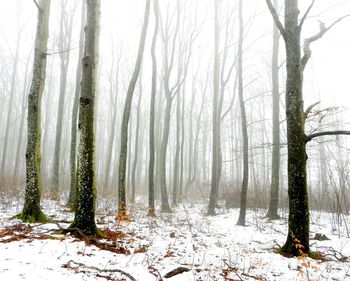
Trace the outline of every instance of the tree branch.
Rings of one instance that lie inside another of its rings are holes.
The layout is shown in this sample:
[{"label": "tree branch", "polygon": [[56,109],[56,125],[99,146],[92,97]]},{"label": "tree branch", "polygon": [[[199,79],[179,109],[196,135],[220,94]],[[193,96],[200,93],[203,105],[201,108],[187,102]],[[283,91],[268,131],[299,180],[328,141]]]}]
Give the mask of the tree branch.
[{"label": "tree branch", "polygon": [[36,6],[38,10],[42,10],[41,9],[39,5],[36,0],[33,0],[33,1]]},{"label": "tree branch", "polygon": [[266,0],[266,3],[269,9],[275,23],[280,32],[284,39],[287,37],[286,32],[281,22],[275,9],[272,4],[271,0]]},{"label": "tree branch", "polygon": [[305,137],[305,143],[309,142],[313,139],[317,137],[329,135],[350,135],[350,131],[340,130],[336,130],[338,131],[327,131],[315,133],[309,135]]},{"label": "tree branch", "polygon": [[327,27],[325,27],[325,24],[321,22],[320,23],[320,31],[316,34],[315,35],[308,38],[304,40],[304,48],[303,46],[304,55],[302,58],[302,71],[304,71],[305,67],[311,56],[311,52],[310,45],[311,43],[318,40],[336,24],[345,18],[350,16],[350,14],[348,14],[336,20],[331,24]]},{"label": "tree branch", "polygon": [[315,0],[312,1],[312,2],[306,11],[301,20],[299,24],[299,30],[301,30],[304,23],[307,17],[315,2]]},{"label": "tree branch", "polygon": [[309,106],[306,110],[304,114],[304,120],[306,120],[312,109],[319,104],[320,104],[320,101],[317,102]]}]

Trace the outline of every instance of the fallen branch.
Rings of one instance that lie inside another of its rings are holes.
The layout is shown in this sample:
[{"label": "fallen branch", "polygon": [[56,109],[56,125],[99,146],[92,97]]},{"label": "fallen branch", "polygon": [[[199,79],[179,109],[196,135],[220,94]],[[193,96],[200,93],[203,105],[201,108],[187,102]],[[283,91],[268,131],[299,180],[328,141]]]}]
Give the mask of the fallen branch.
[{"label": "fallen branch", "polygon": [[165,278],[170,278],[176,275],[181,274],[185,272],[191,271],[189,270],[191,269],[184,267],[180,266],[180,267],[174,269],[164,275]]},{"label": "fallen branch", "polygon": [[[89,266],[82,263],[77,262],[72,260],[70,260],[65,264],[61,266],[64,268],[73,269],[77,269],[77,267],[82,267],[100,272],[111,273],[119,273],[127,277],[131,280],[133,281],[137,281],[132,275],[122,270],[118,269],[101,269],[94,266]],[[78,266],[76,267],[72,266],[71,264]]]}]

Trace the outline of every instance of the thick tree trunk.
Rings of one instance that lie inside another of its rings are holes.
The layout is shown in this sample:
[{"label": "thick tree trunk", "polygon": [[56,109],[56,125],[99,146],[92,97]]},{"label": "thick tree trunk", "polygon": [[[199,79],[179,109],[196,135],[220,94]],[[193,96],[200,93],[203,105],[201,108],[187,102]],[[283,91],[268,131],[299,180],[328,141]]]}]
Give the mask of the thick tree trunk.
[{"label": "thick tree trunk", "polygon": [[238,81],[238,89],[239,101],[241,117],[242,133],[243,151],[243,174],[241,190],[240,201],[240,212],[238,221],[236,225],[245,225],[246,210],[247,200],[247,194],[249,174],[249,165],[248,161],[249,157],[248,152],[248,141],[247,122],[245,106],[244,102],[243,89],[243,68],[242,63],[243,51],[242,47],[243,43],[243,17],[242,0],[239,0],[239,26],[238,59],[237,69]]},{"label": "thick tree trunk", "polygon": [[[275,24],[273,26],[273,39],[272,62],[271,70],[272,76],[272,93],[273,107],[272,105],[273,112],[272,116],[273,124],[273,138],[272,159],[271,180],[271,184],[269,206],[268,211],[266,216],[270,219],[279,219],[278,210],[279,177],[280,169],[280,126],[279,115],[280,111],[279,106],[280,101],[279,94],[279,77],[278,70],[279,36],[279,32]],[[273,4],[276,9],[278,7],[277,0],[274,0]]]},{"label": "thick tree trunk", "polygon": [[70,157],[70,187],[69,196],[67,204],[69,206],[74,210],[76,209],[77,198],[76,193],[77,195],[77,126],[79,106],[79,96],[81,88],[80,86],[82,74],[82,63],[84,47],[84,28],[86,21],[86,3],[84,0],[82,1],[81,16],[81,21],[79,43],[79,55],[78,64],[76,72],[75,90],[73,106],[72,113],[71,136]]},{"label": "thick tree trunk", "polygon": [[40,138],[41,134],[40,127],[41,99],[44,90],[46,70],[47,50],[47,46],[49,31],[50,0],[39,0],[37,28],[35,43],[35,47],[33,67],[33,74],[32,81],[28,98],[28,109],[27,128],[28,132],[26,154],[26,179],[25,200],[23,210],[19,217],[20,218],[26,221],[42,221],[47,219],[40,209],[41,190],[41,171]]},{"label": "thick tree trunk", "polygon": [[[302,92],[303,76],[303,70],[301,60],[300,35],[300,30],[298,24],[298,18],[299,12],[297,0],[291,0],[285,2],[285,30],[286,34],[285,41],[287,60],[286,59],[287,70],[286,97],[287,136],[288,144],[288,184],[289,206],[288,233],[287,240],[282,248],[282,252],[291,253],[294,255],[300,255],[300,250],[304,253],[309,253],[309,212],[307,186],[306,163],[307,158],[305,146],[304,121],[303,100]],[[299,244],[303,247],[299,249]]]},{"label": "thick tree trunk", "polygon": [[126,169],[127,155],[128,133],[128,126],[129,122],[132,99],[134,91],[138,77],[140,71],[146,37],[149,19],[150,7],[150,0],[146,0],[146,4],[144,16],[144,20],[139,45],[137,58],[134,71],[128,88],[124,109],[121,128],[121,135],[120,152],[119,161],[118,184],[118,215],[126,215],[126,194],[125,190],[126,182]]},{"label": "thick tree trunk", "polygon": [[100,0],[86,0],[87,8],[87,23],[85,29],[85,40],[84,55],[82,61],[82,71],[81,90],[79,102],[79,120],[78,127],[80,131],[80,137],[78,155],[77,186],[77,206],[74,220],[70,227],[75,227],[87,234],[94,234],[98,233],[95,221],[96,180],[95,163],[94,105],[95,101],[96,89],[98,54],[99,34],[100,10]]}]

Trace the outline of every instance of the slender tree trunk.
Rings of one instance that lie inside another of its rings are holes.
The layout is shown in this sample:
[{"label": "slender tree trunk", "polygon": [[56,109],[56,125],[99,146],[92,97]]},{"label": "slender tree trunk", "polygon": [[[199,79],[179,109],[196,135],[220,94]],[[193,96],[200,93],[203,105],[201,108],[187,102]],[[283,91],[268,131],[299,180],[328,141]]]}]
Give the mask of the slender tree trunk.
[{"label": "slender tree trunk", "polygon": [[[272,88],[273,110],[272,118],[273,122],[273,143],[272,158],[271,181],[270,198],[268,211],[266,216],[270,219],[279,219],[278,210],[279,183],[280,161],[280,130],[279,111],[280,113],[279,105],[280,101],[279,94],[279,77],[278,70],[279,36],[279,32],[275,24],[273,26],[273,39],[272,62],[271,72],[272,74]],[[277,8],[277,0],[274,0],[273,5]]]},{"label": "slender tree trunk", "polygon": [[139,84],[139,92],[137,108],[136,127],[135,137],[134,148],[134,157],[132,165],[131,178],[131,197],[130,199],[131,203],[135,203],[136,187],[136,179],[137,169],[138,159],[140,154],[139,147],[140,132],[141,112],[142,91],[142,74],[140,75]]},{"label": "slender tree trunk", "polygon": [[76,209],[77,197],[77,152],[77,126],[79,106],[79,96],[81,89],[80,85],[82,76],[82,63],[84,48],[84,28],[86,21],[86,4],[85,0],[82,1],[81,16],[81,21],[79,43],[79,56],[78,63],[76,73],[75,90],[73,106],[72,113],[71,136],[70,157],[70,188],[68,200],[67,205],[71,207],[74,211]]},{"label": "slender tree trunk", "polygon": [[243,51],[242,47],[243,43],[243,17],[242,0],[239,0],[239,30],[238,53],[237,73],[238,77],[238,89],[239,101],[241,117],[242,130],[243,152],[243,174],[241,191],[240,202],[240,212],[238,221],[236,225],[245,225],[246,210],[247,200],[247,195],[249,172],[249,165],[248,161],[249,157],[248,152],[248,141],[247,122],[245,106],[244,102],[243,89],[243,70],[242,61]]},{"label": "slender tree trunk", "polygon": [[130,115],[131,104],[134,91],[138,77],[140,71],[146,37],[149,19],[150,7],[150,0],[146,0],[146,4],[144,16],[144,20],[139,46],[137,58],[134,71],[130,82],[125,103],[122,122],[121,129],[121,138],[120,149],[118,181],[118,215],[126,215],[126,194],[125,189],[127,153],[128,133],[128,127]]},{"label": "slender tree trunk", "polygon": [[98,233],[95,221],[96,180],[95,163],[95,152],[94,109],[96,90],[98,55],[99,33],[100,11],[100,0],[86,0],[87,8],[87,23],[85,29],[85,40],[84,55],[82,61],[82,71],[81,90],[79,102],[79,120],[78,127],[80,131],[80,137],[78,155],[77,184],[77,205],[74,220],[70,227],[79,229],[86,234],[94,234]]},{"label": "slender tree trunk", "polygon": [[[113,104],[113,110],[111,127],[110,134],[107,146],[107,155],[105,172],[104,187],[104,193],[106,194],[108,187],[109,189],[110,183],[110,179],[112,162],[113,148],[115,141],[116,128],[118,112],[118,108],[119,84],[119,73],[120,59],[118,59],[116,78],[115,92],[116,92],[115,96],[115,100]],[[112,78],[111,80],[111,88],[112,86]]]},{"label": "slender tree trunk", "polygon": [[177,199],[179,191],[179,167],[180,147],[180,131],[181,129],[180,124],[181,120],[180,116],[181,112],[181,100],[180,91],[177,95],[176,112],[176,138],[174,164],[174,175],[172,199],[172,205],[175,206],[177,205]]},{"label": "slender tree trunk", "polygon": [[151,47],[152,65],[152,85],[151,90],[150,113],[149,136],[149,151],[150,155],[149,155],[148,184],[148,188],[149,192],[148,199],[148,216],[155,216],[154,191],[154,175],[155,153],[155,135],[154,131],[155,123],[155,103],[157,87],[157,70],[156,49],[156,45],[159,27],[159,11],[158,0],[155,0],[154,3],[155,24]]},{"label": "slender tree trunk", "polygon": [[219,185],[220,179],[219,169],[220,155],[220,117],[218,113],[219,105],[219,82],[220,68],[219,45],[219,34],[220,30],[219,25],[218,6],[218,2],[219,1],[215,0],[215,7],[214,40],[214,67],[213,90],[213,101],[212,138],[212,164],[211,187],[210,196],[208,210],[206,215],[215,215],[215,208],[217,204],[218,192]]},{"label": "slender tree trunk", "polygon": [[62,134],[64,113],[66,88],[67,80],[67,76],[69,61],[70,54],[69,49],[71,44],[72,24],[72,14],[70,19],[68,19],[68,15],[65,8],[66,2],[61,0],[61,15],[60,24],[59,43],[58,43],[60,51],[59,58],[60,56],[60,84],[57,117],[55,143],[53,162],[52,191],[53,196],[55,199],[59,199],[59,195],[60,165],[60,161],[62,141]]},{"label": "slender tree trunk", "polygon": [[26,179],[25,200],[23,210],[21,214],[18,217],[26,221],[43,221],[47,220],[40,207],[41,191],[41,171],[40,138],[41,134],[40,127],[41,99],[44,90],[46,70],[47,50],[47,46],[49,31],[50,0],[40,0],[38,4],[38,16],[33,67],[33,74],[32,81],[28,98],[28,112],[27,125],[28,135],[26,153]]},{"label": "slender tree trunk", "polygon": [[161,172],[160,176],[161,192],[161,212],[172,212],[172,211],[169,204],[167,191],[166,174],[166,158],[169,135],[170,127],[171,110],[172,104],[172,100],[171,96],[167,95],[166,100],[166,106],[164,114],[164,124],[161,144],[160,155],[160,162],[159,162]]}]

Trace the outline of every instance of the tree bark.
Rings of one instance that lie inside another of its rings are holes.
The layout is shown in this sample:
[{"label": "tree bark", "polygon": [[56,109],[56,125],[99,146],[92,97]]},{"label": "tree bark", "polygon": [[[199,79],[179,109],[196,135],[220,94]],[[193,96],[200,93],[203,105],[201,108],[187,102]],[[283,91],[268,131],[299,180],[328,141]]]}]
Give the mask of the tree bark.
[{"label": "tree bark", "polygon": [[118,215],[126,215],[126,194],[125,190],[126,182],[126,170],[127,154],[128,132],[128,126],[129,122],[132,99],[134,91],[138,77],[140,71],[147,31],[149,19],[150,7],[150,0],[146,0],[146,4],[144,16],[144,20],[139,45],[137,58],[134,71],[128,88],[124,109],[122,122],[121,129],[121,137],[120,148],[118,180]]},{"label": "tree bark", "polygon": [[41,170],[40,139],[41,135],[40,124],[41,102],[41,98],[44,90],[46,70],[47,50],[47,46],[49,31],[50,0],[40,0],[38,4],[39,5],[38,12],[37,28],[35,42],[35,46],[33,68],[33,74],[32,81],[28,98],[27,138],[26,159],[26,177],[25,200],[23,210],[19,217],[20,218],[26,221],[45,221],[46,217],[42,212],[40,207],[41,191],[42,187],[41,180]]},{"label": "tree bark", "polygon": [[215,0],[215,4],[214,35],[214,65],[213,88],[213,99],[212,136],[212,164],[211,187],[210,196],[208,208],[207,215],[215,215],[215,209],[217,202],[219,183],[220,181],[219,166],[221,150],[220,145],[220,117],[218,113],[219,103],[219,84],[220,66],[219,47],[220,31],[219,24],[218,5],[219,5],[217,0]]},{"label": "tree bark", "polygon": [[157,69],[156,50],[156,46],[159,28],[159,11],[158,0],[154,0],[154,6],[153,6],[155,18],[155,24],[151,47],[152,67],[152,76],[151,97],[150,106],[149,141],[149,158],[148,181],[148,216],[155,216],[155,212],[154,181],[155,151],[155,103],[157,88]]},{"label": "tree bark", "polygon": [[239,0],[239,6],[238,10],[239,14],[239,24],[238,59],[237,69],[238,81],[238,92],[240,109],[241,117],[242,133],[243,149],[243,173],[241,190],[240,201],[240,212],[238,221],[236,225],[245,225],[246,210],[247,200],[247,195],[249,172],[249,165],[248,161],[249,157],[248,152],[248,143],[247,120],[246,113],[243,94],[243,68],[242,63],[243,55],[243,51],[242,47],[243,43],[243,17],[242,0]]},{"label": "tree bark", "polygon": [[84,48],[84,28],[86,21],[86,3],[84,0],[82,1],[81,16],[81,21],[79,43],[79,48],[78,63],[76,73],[75,89],[73,106],[72,113],[71,135],[70,158],[70,188],[68,200],[67,205],[71,207],[73,211],[76,209],[77,197],[77,135],[77,126],[79,106],[79,96],[81,88],[80,84],[82,76],[82,63]]},{"label": "tree bark", "polygon": [[[271,70],[272,76],[272,100],[273,105],[272,107],[273,111],[272,116],[273,124],[272,157],[271,180],[269,207],[266,215],[270,220],[279,219],[278,210],[279,177],[280,169],[280,126],[279,115],[280,111],[279,106],[280,101],[279,94],[279,79],[278,68],[279,38],[279,33],[277,28],[275,24],[273,24],[273,39],[272,62]],[[278,6],[278,1],[274,0],[273,4],[276,9]]]},{"label": "tree bark", "polygon": [[87,8],[87,23],[85,27],[85,40],[84,55],[82,61],[82,70],[81,91],[79,101],[79,120],[78,127],[80,131],[80,135],[78,155],[77,186],[77,206],[74,221],[69,228],[77,228],[86,234],[94,234],[98,233],[95,221],[96,180],[95,163],[94,105],[95,101],[97,73],[100,13],[100,0],[86,0]]}]

